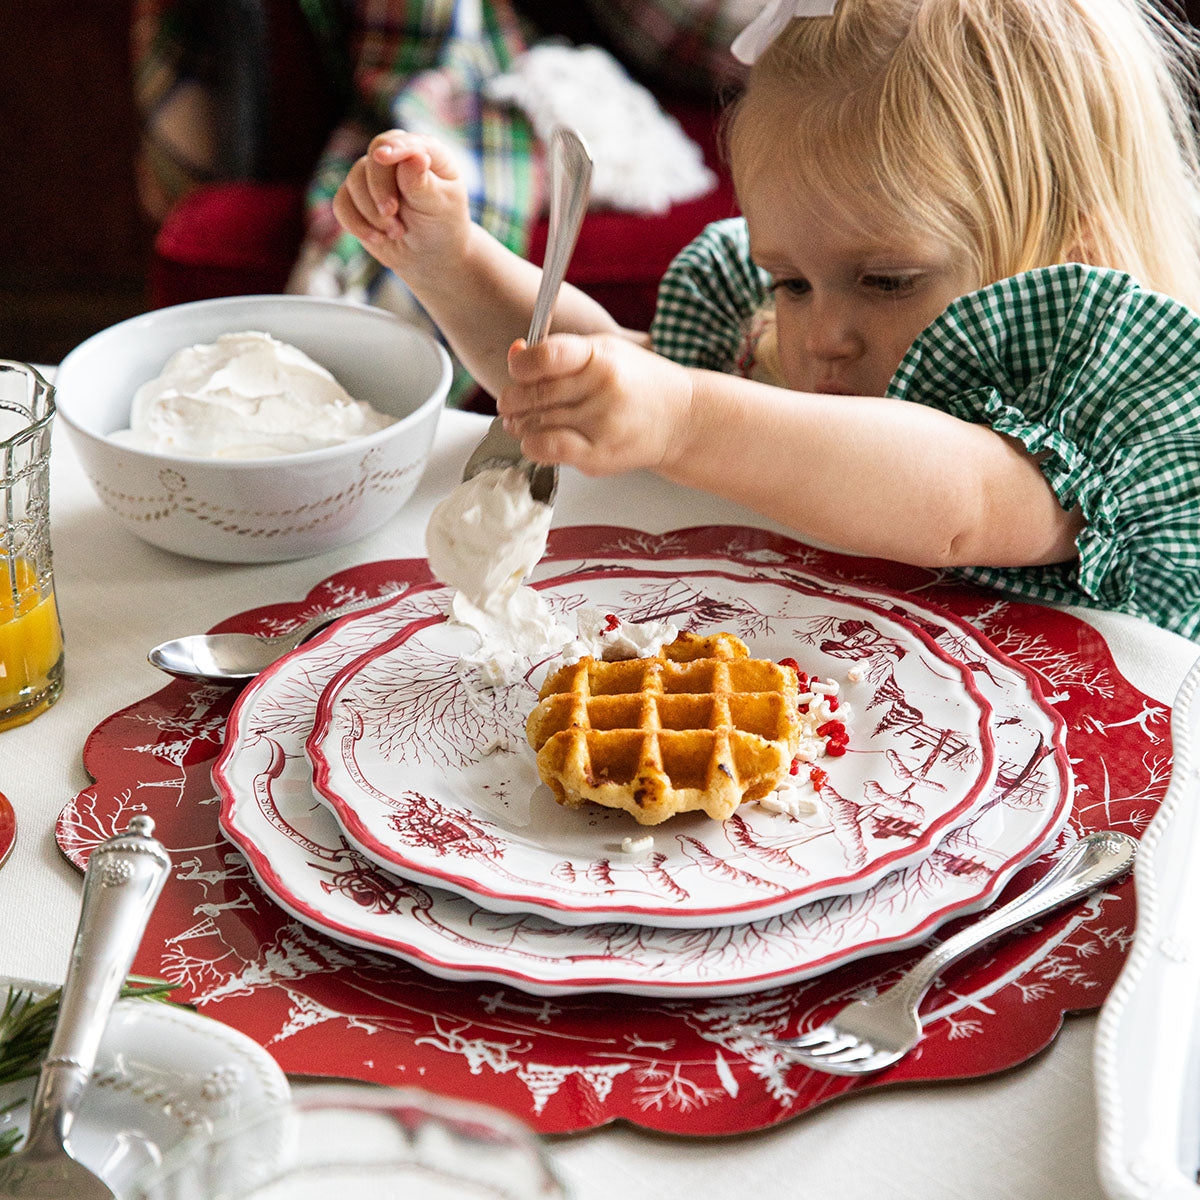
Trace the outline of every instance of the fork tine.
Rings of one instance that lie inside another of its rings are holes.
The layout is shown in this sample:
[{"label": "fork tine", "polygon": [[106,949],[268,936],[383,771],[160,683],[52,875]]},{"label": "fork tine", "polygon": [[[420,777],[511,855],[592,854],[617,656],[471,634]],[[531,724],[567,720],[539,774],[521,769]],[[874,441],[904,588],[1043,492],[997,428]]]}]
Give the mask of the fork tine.
[{"label": "fork tine", "polygon": [[826,1043],[836,1036],[832,1028],[826,1023],[790,1039],[778,1039],[779,1045],[804,1049],[822,1045]]},{"label": "fork tine", "polygon": [[[837,1034],[830,1031],[831,1035],[827,1040],[818,1045],[814,1044],[804,1048],[799,1048],[805,1056],[810,1056],[824,1060],[833,1055],[839,1054],[848,1050],[855,1049],[863,1045],[857,1038],[847,1034]],[[869,1052],[872,1047],[867,1047]]]},{"label": "fork tine", "polygon": [[861,1059],[848,1060],[826,1057],[817,1058],[810,1055],[797,1052],[794,1057],[795,1062],[817,1072],[843,1076],[856,1076],[870,1074],[884,1069],[892,1065],[900,1059],[902,1055],[882,1052],[873,1053]]},{"label": "fork tine", "polygon": [[822,1064],[830,1064],[845,1065],[864,1062],[869,1059],[876,1057],[877,1053],[873,1047],[867,1043],[859,1041],[855,1042],[841,1049],[828,1054],[819,1056]]}]

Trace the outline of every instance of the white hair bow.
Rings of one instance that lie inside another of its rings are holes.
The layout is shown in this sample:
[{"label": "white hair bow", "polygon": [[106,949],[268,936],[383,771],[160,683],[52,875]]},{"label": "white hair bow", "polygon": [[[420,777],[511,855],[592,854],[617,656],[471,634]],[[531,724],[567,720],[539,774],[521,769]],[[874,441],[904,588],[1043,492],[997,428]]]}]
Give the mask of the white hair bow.
[{"label": "white hair bow", "polygon": [[828,16],[833,14],[836,0],[768,0],[763,9],[742,31],[732,42],[731,51],[735,58],[746,64],[753,64],[793,18]]}]

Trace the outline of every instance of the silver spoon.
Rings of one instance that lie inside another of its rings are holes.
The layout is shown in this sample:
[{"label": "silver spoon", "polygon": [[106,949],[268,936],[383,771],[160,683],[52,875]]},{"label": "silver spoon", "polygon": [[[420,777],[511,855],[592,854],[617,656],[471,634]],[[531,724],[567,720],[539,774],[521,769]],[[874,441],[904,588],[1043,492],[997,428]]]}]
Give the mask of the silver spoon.
[{"label": "silver spoon", "polygon": [[408,584],[395,590],[366,600],[354,601],[325,611],[287,632],[275,635],[230,632],[191,635],[164,642],[154,647],[147,656],[152,666],[174,676],[232,683],[247,681],[321,629],[340,618],[372,608],[402,595]]},{"label": "silver spoon", "polygon": [[[552,133],[550,149],[550,204],[547,245],[541,279],[526,342],[532,346],[545,339],[550,324],[551,314],[579,233],[589,197],[592,160],[586,144],[577,131],[560,125]],[[559,471],[555,465],[532,463],[522,455],[519,441],[504,430],[501,418],[496,417],[468,460],[461,476],[465,482],[487,469],[516,467],[528,474],[532,498],[547,504],[554,503]]]},{"label": "silver spoon", "polygon": [[61,995],[56,1023],[31,1104],[29,1129],[23,1148],[0,1162],[0,1197],[40,1197],[46,1200],[114,1200],[114,1194],[98,1175],[75,1159],[70,1140],[75,1114],[91,1074],[105,1027],[172,864],[168,852],[153,835],[153,821],[143,814],[131,817],[126,831],[97,845],[88,859],[78,928]]}]

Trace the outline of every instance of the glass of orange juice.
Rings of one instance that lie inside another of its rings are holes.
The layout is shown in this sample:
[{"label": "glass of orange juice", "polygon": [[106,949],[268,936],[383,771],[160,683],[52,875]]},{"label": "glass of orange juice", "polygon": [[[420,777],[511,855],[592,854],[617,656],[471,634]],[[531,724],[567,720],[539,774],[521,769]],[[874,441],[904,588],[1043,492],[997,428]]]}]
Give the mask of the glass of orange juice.
[{"label": "glass of orange juice", "polygon": [[49,474],[51,427],[55,411],[54,389],[31,365],[0,359],[0,731],[27,722],[50,706],[60,695],[63,678],[63,641],[54,590],[49,524]]}]

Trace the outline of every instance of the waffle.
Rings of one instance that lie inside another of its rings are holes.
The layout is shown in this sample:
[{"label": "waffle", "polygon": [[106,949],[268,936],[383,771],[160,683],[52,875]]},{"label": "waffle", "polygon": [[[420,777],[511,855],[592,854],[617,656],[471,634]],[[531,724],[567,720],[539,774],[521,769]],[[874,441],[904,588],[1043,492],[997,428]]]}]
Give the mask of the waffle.
[{"label": "waffle", "polygon": [[611,662],[587,657],[557,669],[541,687],[539,702],[527,718],[527,738],[537,753],[539,775],[563,805],[577,807],[589,802],[629,811],[641,825],[658,824],[676,813],[699,810],[720,821],[730,816],[742,802],[766,797],[788,773],[801,734],[797,678],[793,671],[766,660],[751,659],[744,643],[726,632],[705,637],[684,633],[655,656]]}]

